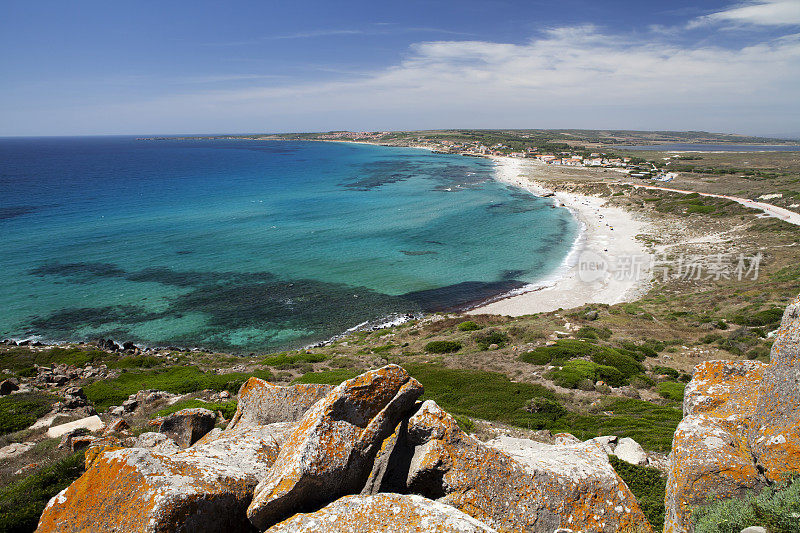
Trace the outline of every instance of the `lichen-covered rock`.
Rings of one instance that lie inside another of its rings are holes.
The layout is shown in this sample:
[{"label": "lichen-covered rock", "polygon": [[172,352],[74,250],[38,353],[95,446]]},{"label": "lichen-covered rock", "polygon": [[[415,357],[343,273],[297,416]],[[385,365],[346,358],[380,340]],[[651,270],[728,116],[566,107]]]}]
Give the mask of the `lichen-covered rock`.
[{"label": "lichen-covered rock", "polygon": [[491,533],[496,531],[455,508],[415,495],[383,494],[366,496],[346,496],[315,512],[306,514],[298,514],[270,528],[267,533],[378,533],[382,532],[427,533]]},{"label": "lichen-covered rock", "polygon": [[144,448],[156,453],[163,455],[169,455],[179,451],[182,449],[172,439],[162,433],[152,432],[144,432],[137,437],[134,443],[133,447],[138,448]]},{"label": "lichen-covered rock", "polygon": [[292,424],[285,423],[258,427],[244,428],[221,434],[217,439],[168,455],[159,454],[143,448],[116,449],[100,454],[84,474],[49,502],[39,522],[38,532],[114,532],[118,533],[217,532],[251,532],[252,527],[245,514],[258,480],[264,477],[277,456],[281,444],[294,428]]},{"label": "lichen-covered rock", "polygon": [[783,474],[800,472],[800,296],[785,310],[781,325],[771,351],[769,367],[765,371],[760,385],[756,410],[754,414],[750,439],[753,452],[758,458],[766,476],[772,481],[777,481]]},{"label": "lichen-covered rock", "polygon": [[329,503],[341,496],[360,492],[372,468],[374,458],[382,442],[409,411],[423,391],[421,384],[396,365],[389,365],[344,382],[334,389],[321,401],[317,402],[303,417],[294,433],[288,438],[275,464],[257,488],[247,514],[256,527],[265,529],[300,511]]},{"label": "lichen-covered rock", "polygon": [[216,415],[213,411],[202,408],[188,408],[176,412],[163,418],[159,427],[159,432],[169,437],[179,446],[186,449],[197,441],[207,433],[213,429],[216,421]]},{"label": "lichen-covered rock", "polygon": [[252,377],[243,384],[238,394],[237,410],[228,427],[229,429],[240,426],[264,425],[279,422],[290,422],[299,420],[311,406],[328,394],[332,389],[331,385],[309,384],[300,384],[286,387],[275,385],[256,377]]},{"label": "lichen-covered rock", "polygon": [[746,435],[736,423],[701,414],[685,417],[679,425],[674,436],[667,487],[665,533],[683,532],[688,530],[692,507],[706,502],[709,496],[714,495],[721,497],[742,496],[747,490],[760,489],[765,485],[765,481],[760,475],[747,445]]},{"label": "lichen-covered rock", "polygon": [[[521,439],[502,437],[485,444],[464,433],[453,418],[432,401],[426,401],[408,421],[406,428],[389,437],[381,454],[393,456],[396,464],[384,469],[383,480],[371,480],[373,488],[396,483],[400,473],[405,473],[405,490],[451,505],[501,532],[551,532],[560,527],[568,527],[576,531],[615,532],[629,528],[633,531],[651,531],[633,495],[612,468],[605,453],[593,443],[552,445]],[[409,455],[397,441],[405,441],[413,450]]]},{"label": "lichen-covered rock", "polygon": [[800,472],[800,315],[800,297],[787,308],[771,354],[771,363],[711,361],[698,365],[693,378],[686,388],[684,403],[684,419],[677,428],[673,442],[667,488],[665,533],[689,532],[692,506],[705,503],[711,494],[721,497],[741,495],[748,490],[761,488],[787,474]]},{"label": "lichen-covered rock", "polygon": [[747,419],[755,412],[758,395],[758,385],[768,364],[757,361],[736,361],[715,360],[703,362],[697,366],[692,379],[685,387],[683,407],[685,417],[697,414],[703,414],[719,418]]}]

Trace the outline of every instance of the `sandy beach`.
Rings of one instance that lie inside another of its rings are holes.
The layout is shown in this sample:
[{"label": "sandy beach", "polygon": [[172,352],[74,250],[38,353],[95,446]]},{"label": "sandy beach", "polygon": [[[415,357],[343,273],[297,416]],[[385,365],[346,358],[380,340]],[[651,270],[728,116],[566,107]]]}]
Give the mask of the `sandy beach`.
[{"label": "sandy beach", "polygon": [[[607,199],[564,192],[555,192],[552,198],[561,205],[570,209],[582,226],[581,234],[569,255],[557,272],[538,283],[526,288],[524,292],[474,308],[468,312],[474,314],[486,313],[516,316],[576,307],[589,303],[602,303],[611,304],[634,300],[647,290],[651,277],[651,251],[635,236],[649,232],[649,226],[624,209],[605,205]],[[547,195],[550,191],[535,178],[544,165],[530,160],[505,157],[492,157],[497,165],[496,180],[523,188],[538,196]]]}]

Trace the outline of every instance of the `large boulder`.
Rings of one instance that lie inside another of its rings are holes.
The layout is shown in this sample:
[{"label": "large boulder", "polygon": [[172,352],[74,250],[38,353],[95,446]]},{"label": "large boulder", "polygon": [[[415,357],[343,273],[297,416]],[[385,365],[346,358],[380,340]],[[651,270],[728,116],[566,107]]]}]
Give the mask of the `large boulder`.
[{"label": "large boulder", "polygon": [[750,440],[753,452],[757,456],[767,478],[771,481],[776,481],[786,474],[800,472],[800,296],[785,310],[781,325],[772,348],[769,367],[765,371],[759,389],[757,404],[753,418]]},{"label": "large boulder", "polygon": [[166,533],[178,531],[204,533],[223,531],[236,532],[252,532],[252,526],[246,517],[246,510],[259,479],[263,478],[278,455],[280,445],[295,428],[291,423],[279,423],[266,426],[244,428],[224,433],[214,440],[198,443],[191,448],[166,455],[141,448],[116,449],[100,454],[83,475],[49,502],[39,522],[38,532],[66,532]]},{"label": "large boulder", "polygon": [[306,514],[298,514],[270,528],[267,533],[377,533],[382,532],[435,533],[491,533],[496,531],[455,508],[415,495],[378,494],[365,496],[346,496],[315,512]]},{"label": "large boulder", "polygon": [[246,381],[239,390],[237,409],[227,429],[241,426],[264,425],[279,422],[298,421],[311,406],[324,397],[334,388],[329,385],[307,384],[300,384],[286,387],[275,385],[256,377],[252,377]]},{"label": "large boulder", "polygon": [[317,402],[303,417],[294,433],[288,438],[273,467],[256,489],[253,500],[248,510],[248,516],[256,527],[264,530],[296,513],[324,505],[342,496],[360,492],[372,468],[374,458],[384,439],[388,437],[401,419],[407,414],[423,391],[421,384],[396,365],[389,365],[344,382],[334,389],[321,401]]},{"label": "large boulder", "polygon": [[197,441],[207,433],[213,429],[216,421],[216,415],[213,411],[203,408],[188,408],[176,412],[163,418],[159,427],[159,432],[172,439],[179,446],[186,449]]},{"label": "large boulder", "polygon": [[453,418],[432,401],[426,401],[383,445],[365,491],[407,491],[433,499],[461,510],[476,519],[502,532],[552,532],[560,527],[594,532],[640,531],[651,531],[633,495],[611,466],[605,453],[593,443],[550,445],[527,440],[502,437],[485,444],[464,433]]},{"label": "large boulder", "polygon": [[768,364],[752,361],[709,361],[697,366],[692,381],[686,387],[684,403],[684,418],[677,428],[674,438],[667,487],[665,533],[689,532],[691,526],[691,509],[706,502],[711,493],[719,498],[740,496],[751,490],[758,490],[786,475],[800,472],[800,322],[798,297],[786,310]]}]

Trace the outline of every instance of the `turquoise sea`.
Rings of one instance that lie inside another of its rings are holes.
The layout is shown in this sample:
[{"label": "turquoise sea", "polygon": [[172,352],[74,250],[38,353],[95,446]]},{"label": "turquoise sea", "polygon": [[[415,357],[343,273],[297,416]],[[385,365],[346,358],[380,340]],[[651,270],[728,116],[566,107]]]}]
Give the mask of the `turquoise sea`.
[{"label": "turquoise sea", "polygon": [[201,347],[239,353],[272,351],[319,342],[365,322],[377,323],[408,314],[462,308],[518,288],[549,275],[562,264],[578,233],[577,223],[565,208],[551,208],[551,202],[493,181],[493,163],[484,159],[430,153],[424,150],[338,143],[231,140],[140,140],[130,137],[0,139],[0,337],[56,341],[104,338],[163,346]]}]

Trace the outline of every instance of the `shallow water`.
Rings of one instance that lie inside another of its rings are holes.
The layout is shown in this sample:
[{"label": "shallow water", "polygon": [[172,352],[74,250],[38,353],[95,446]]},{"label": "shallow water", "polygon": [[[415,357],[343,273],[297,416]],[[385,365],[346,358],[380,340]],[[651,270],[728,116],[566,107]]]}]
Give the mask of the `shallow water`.
[{"label": "shallow water", "polygon": [[410,149],[336,143],[229,140],[138,140],[128,137],[0,139],[0,230],[3,252],[0,256],[0,337],[76,340],[109,337],[148,344],[194,346],[237,352],[277,350],[321,341],[363,322],[401,314],[457,308],[522,286],[554,271],[564,259],[577,234],[577,224],[566,209],[551,209],[550,202],[493,181],[491,161]]}]

